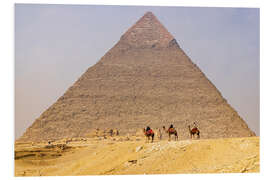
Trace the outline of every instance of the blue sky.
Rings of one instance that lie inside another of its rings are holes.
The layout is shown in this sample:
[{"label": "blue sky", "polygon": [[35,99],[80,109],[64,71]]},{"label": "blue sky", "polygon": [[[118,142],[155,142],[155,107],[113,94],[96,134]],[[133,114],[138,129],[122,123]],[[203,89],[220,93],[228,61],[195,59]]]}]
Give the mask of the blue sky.
[{"label": "blue sky", "polygon": [[96,63],[120,38],[123,33],[131,26],[147,11],[152,11],[161,22],[176,39],[180,46],[194,62],[216,86],[231,106],[235,108],[240,115],[248,124],[251,129],[259,136],[259,81],[260,53],[259,40],[259,9],[253,8],[228,8],[172,7],[122,6],[60,5],[44,5],[16,4],[15,9],[15,137],[18,138],[33,121],[62,95],[88,68]]}]

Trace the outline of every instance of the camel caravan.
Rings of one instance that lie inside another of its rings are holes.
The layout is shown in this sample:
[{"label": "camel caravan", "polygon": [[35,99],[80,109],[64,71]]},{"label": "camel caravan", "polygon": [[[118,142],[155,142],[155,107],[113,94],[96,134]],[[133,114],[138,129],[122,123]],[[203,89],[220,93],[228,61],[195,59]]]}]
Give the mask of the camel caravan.
[{"label": "camel caravan", "polygon": [[[87,137],[95,137],[100,139],[98,140],[104,139],[108,139],[109,136],[115,140],[118,140],[113,137],[119,137],[121,140],[120,134],[118,129],[106,129],[102,130],[98,128],[97,128],[89,134],[87,134]],[[171,137],[174,136],[174,140],[178,142],[178,133],[175,127],[171,124],[168,129],[164,126],[161,127],[163,128],[158,128],[157,131],[156,135],[159,140],[162,140],[164,134],[168,134],[168,141],[171,141]],[[149,127],[151,126],[146,126],[148,127],[141,129],[143,130],[143,134],[146,138],[146,142],[154,142],[155,134],[154,130]],[[200,132],[195,122],[194,121],[192,129],[190,125],[188,125],[188,131],[190,135],[191,140],[192,139],[196,138],[195,135],[196,135],[198,140],[200,137]],[[70,143],[72,141],[88,141],[84,138],[66,138],[62,143],[66,145]],[[52,146],[54,143],[55,145],[54,140],[50,140],[47,142],[48,146]],[[140,136],[141,132],[139,131],[138,132],[139,134],[135,133]],[[126,139],[127,141],[131,138],[127,137]]]},{"label": "camel caravan", "polygon": [[106,130],[105,128],[102,132],[98,127],[95,132],[95,136],[98,137],[103,136],[104,139],[107,139],[107,136],[113,137],[114,136],[119,136],[119,130],[117,129],[112,129]]},{"label": "camel caravan", "polygon": [[[162,128],[165,133],[168,134],[169,140],[170,142],[171,140],[171,136],[174,135],[174,138],[176,142],[178,139],[178,135],[177,131],[172,124],[171,124],[169,128],[167,130],[165,126],[162,127]],[[155,134],[153,130],[148,126],[145,128],[143,128],[143,132],[146,138],[146,141],[149,142],[151,137],[151,142],[155,141],[154,140]],[[194,121],[193,126],[192,130],[190,125],[188,125],[188,128],[190,136],[191,139],[196,137],[194,136],[197,135],[197,139],[201,138],[200,137],[200,132],[195,122]],[[158,130],[158,134],[159,140],[162,140],[162,136],[163,134],[161,130],[159,128]]]}]

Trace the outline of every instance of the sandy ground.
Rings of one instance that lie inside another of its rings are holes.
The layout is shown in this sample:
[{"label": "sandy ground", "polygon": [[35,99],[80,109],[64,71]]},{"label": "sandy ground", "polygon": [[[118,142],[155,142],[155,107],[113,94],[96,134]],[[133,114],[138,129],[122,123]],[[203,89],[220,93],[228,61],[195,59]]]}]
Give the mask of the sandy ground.
[{"label": "sandy ground", "polygon": [[190,173],[238,173],[259,172],[260,165],[259,144],[259,137],[239,138],[213,139],[172,141],[164,140],[156,140],[152,143],[146,142],[144,137],[137,137],[114,137],[105,139],[97,138],[92,138],[74,139],[66,145],[61,141],[50,144],[46,143],[15,143],[15,176],[51,176],[74,175],[108,175],[131,174],[167,174]]}]

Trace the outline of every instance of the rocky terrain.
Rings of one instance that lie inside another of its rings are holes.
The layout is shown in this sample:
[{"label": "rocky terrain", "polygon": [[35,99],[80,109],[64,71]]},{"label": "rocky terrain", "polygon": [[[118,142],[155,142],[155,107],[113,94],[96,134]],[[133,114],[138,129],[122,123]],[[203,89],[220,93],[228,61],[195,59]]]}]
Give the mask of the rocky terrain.
[{"label": "rocky terrain", "polygon": [[99,62],[90,68],[51,106],[32,124],[18,141],[22,142],[33,141],[37,142],[45,140],[51,140],[75,137],[84,137],[95,129],[98,128],[103,130],[113,128],[118,128],[121,134],[135,135],[137,128],[141,128],[148,125],[154,128],[161,128],[164,124],[167,128],[172,123],[181,134],[180,139],[186,139],[190,137],[186,127],[196,122],[201,132],[201,139],[213,138],[246,137],[256,135],[248,127],[242,118],[238,114],[227,102],[222,95],[203,73],[190,59],[184,52],[174,38],[151,12],[147,12],[142,18],[123,35],[115,46],[101,58]]},{"label": "rocky terrain", "polygon": [[260,172],[259,137],[234,138],[214,139],[173,141],[168,141],[166,136],[163,140],[156,140],[152,143],[147,143],[144,136],[117,136],[104,139],[100,137],[90,138],[73,138],[67,144],[65,139],[48,143],[49,142],[31,143],[16,143],[15,148],[15,176],[44,176],[105,175],[142,174],[168,174],[191,173],[241,173]]}]

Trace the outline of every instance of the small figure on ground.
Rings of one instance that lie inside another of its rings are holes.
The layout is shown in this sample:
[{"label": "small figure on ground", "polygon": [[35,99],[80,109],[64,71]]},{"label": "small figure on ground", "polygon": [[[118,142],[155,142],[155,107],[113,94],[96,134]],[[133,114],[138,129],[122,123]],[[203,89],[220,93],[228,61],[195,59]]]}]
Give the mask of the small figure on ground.
[{"label": "small figure on ground", "polygon": [[106,134],[106,130],[104,128],[103,135],[104,139],[107,139]]},{"label": "small figure on ground", "polygon": [[162,132],[160,128],[158,129],[159,133],[159,140],[162,140]]},{"label": "small figure on ground", "polygon": [[99,137],[99,128],[96,128],[95,135],[97,137]]}]

